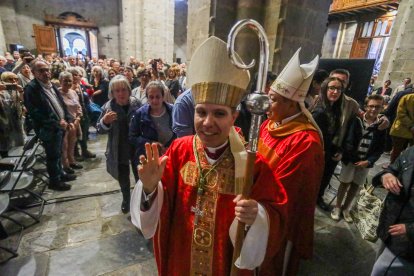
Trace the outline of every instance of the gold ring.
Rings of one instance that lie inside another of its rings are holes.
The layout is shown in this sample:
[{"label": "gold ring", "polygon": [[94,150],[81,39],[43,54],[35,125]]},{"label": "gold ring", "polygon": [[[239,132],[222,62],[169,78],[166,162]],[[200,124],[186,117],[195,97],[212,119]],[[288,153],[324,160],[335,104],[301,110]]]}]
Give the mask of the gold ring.
[{"label": "gold ring", "polygon": [[143,165],[147,164],[147,159],[144,159],[144,161],[140,160],[140,163]]}]

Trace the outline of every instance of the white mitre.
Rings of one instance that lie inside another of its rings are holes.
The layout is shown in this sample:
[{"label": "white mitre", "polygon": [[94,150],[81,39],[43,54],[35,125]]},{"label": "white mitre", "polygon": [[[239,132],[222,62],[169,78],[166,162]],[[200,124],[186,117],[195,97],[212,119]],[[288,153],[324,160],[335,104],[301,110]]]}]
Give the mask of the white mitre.
[{"label": "white mitre", "polygon": [[279,75],[270,88],[282,96],[297,102],[304,102],[305,99],[314,74],[318,66],[319,56],[317,56],[309,63],[300,65],[299,55],[301,48],[299,48]]},{"label": "white mitre", "polygon": [[289,61],[272,85],[271,89],[282,96],[291,100],[299,103],[301,110],[308,119],[315,127],[319,133],[322,143],[323,141],[322,133],[320,129],[310,113],[305,106],[304,102],[315,72],[318,66],[319,58],[318,54],[311,62],[304,64],[300,64],[299,54],[301,49],[300,47]]},{"label": "white mitre", "polygon": [[249,71],[241,69],[232,64],[227,53],[227,44],[223,41],[215,36],[211,36],[200,45],[195,51],[191,59],[187,73],[187,83],[190,87],[196,104],[203,103],[207,103],[225,105],[233,108],[237,107],[246,93],[246,90],[250,80]]}]

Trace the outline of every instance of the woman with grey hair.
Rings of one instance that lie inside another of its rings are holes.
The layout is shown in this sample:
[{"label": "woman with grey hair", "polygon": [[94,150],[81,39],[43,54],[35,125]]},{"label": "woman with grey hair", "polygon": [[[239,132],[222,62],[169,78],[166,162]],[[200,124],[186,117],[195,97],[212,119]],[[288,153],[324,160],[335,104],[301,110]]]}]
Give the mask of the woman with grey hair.
[{"label": "woman with grey hair", "polygon": [[113,78],[109,84],[109,88],[112,99],[102,106],[103,111],[101,116],[98,120],[97,129],[99,133],[108,133],[108,137],[107,148],[105,153],[106,157],[107,170],[110,175],[117,179],[121,188],[123,199],[121,209],[123,213],[129,213],[130,191],[130,173],[129,166],[131,165],[134,177],[138,179],[137,169],[132,165],[132,161],[134,150],[128,141],[129,123],[135,110],[139,108],[141,104],[135,97],[131,97],[131,88],[127,79],[124,76],[118,75]]},{"label": "woman with grey hair", "polygon": [[78,134],[82,134],[81,133],[80,123],[82,115],[82,109],[80,104],[79,99],[75,91],[71,89],[73,80],[72,73],[65,71],[60,73],[59,77],[59,81],[61,86],[60,91],[64,102],[70,115],[75,119],[68,127],[65,131],[62,149],[62,163],[63,169],[66,173],[70,174],[74,174],[74,169],[80,169],[84,168],[76,162],[74,155],[74,150],[76,143]]},{"label": "woman with grey hair", "polygon": [[17,74],[19,85],[23,87],[23,88],[34,78],[29,65],[28,64],[24,64],[20,70],[21,71]]},{"label": "woman with grey hair", "polygon": [[160,153],[164,154],[167,149],[176,136],[172,130],[172,105],[164,101],[165,94],[165,86],[159,81],[151,81],[146,87],[146,93],[148,102],[136,111],[130,123],[129,132],[129,141],[135,148],[134,161],[134,165],[138,167],[139,156],[145,155],[145,143],[157,143]]},{"label": "woman with grey hair", "polygon": [[104,77],[104,72],[101,66],[93,66],[92,69],[93,80],[92,83],[94,91],[92,95],[92,101],[101,107],[108,101],[108,82]]}]

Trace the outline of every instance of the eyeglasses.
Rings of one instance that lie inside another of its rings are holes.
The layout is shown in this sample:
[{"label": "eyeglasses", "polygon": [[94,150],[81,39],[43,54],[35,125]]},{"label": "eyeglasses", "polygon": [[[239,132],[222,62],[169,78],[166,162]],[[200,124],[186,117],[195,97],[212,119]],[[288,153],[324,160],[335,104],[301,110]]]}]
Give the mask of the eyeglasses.
[{"label": "eyeglasses", "polygon": [[328,86],[328,90],[331,91],[335,91],[335,90],[340,93],[342,92],[342,87],[330,86]]},{"label": "eyeglasses", "polygon": [[47,72],[50,72],[50,68],[41,68],[36,70],[41,73]]},{"label": "eyeglasses", "polygon": [[383,107],[380,105],[368,105],[367,108],[370,109],[380,109]]}]

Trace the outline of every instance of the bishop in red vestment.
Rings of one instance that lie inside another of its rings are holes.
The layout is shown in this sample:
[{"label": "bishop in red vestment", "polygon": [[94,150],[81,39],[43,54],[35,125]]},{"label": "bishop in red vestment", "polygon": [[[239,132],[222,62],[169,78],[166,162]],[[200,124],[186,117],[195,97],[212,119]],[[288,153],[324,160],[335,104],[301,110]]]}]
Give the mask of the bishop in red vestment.
[{"label": "bishop in red vestment", "polygon": [[284,260],[284,269],[285,275],[296,275],[299,267],[299,260],[311,258],[313,249],[314,214],[317,196],[324,167],[323,145],[320,132],[310,113],[305,109],[304,100],[318,62],[317,58],[308,64],[300,65],[299,60],[299,49],[272,85],[269,94],[271,105],[267,120],[261,126],[258,150],[268,162],[273,171],[276,178],[285,188],[288,198],[288,223],[286,251],[278,257]]},{"label": "bishop in red vestment", "polygon": [[[227,58],[225,42],[211,36],[194,54],[189,67],[189,78],[195,103],[195,125],[196,135],[184,137],[174,141],[163,157],[159,158],[156,145],[146,145],[147,157],[141,156],[139,169],[140,179],[133,192],[131,202],[131,220],[141,231],[145,238],[154,238],[154,249],[159,275],[229,275],[232,264],[233,240],[235,236],[238,221],[242,221],[248,226],[241,253],[235,264],[243,275],[253,275],[253,270],[257,268],[260,275],[280,275],[282,271],[275,271],[273,265],[275,258],[285,243],[286,207],[287,198],[284,188],[276,181],[271,170],[260,154],[255,162],[254,185],[249,199],[240,199],[239,183],[245,176],[240,174],[245,154],[244,145],[233,126],[237,113],[235,109],[242,97],[249,81],[249,74],[233,66]],[[209,64],[205,64],[206,57],[216,56]]]}]

